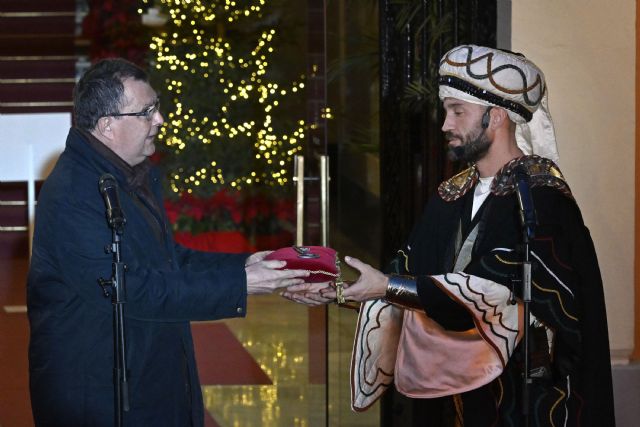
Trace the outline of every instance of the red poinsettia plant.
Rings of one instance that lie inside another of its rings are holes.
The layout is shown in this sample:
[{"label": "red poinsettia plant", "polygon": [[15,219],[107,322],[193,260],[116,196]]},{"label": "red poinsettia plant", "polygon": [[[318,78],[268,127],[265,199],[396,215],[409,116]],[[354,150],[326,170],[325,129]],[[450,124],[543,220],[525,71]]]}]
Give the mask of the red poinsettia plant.
[{"label": "red poinsettia plant", "polygon": [[292,242],[295,223],[294,200],[279,194],[253,193],[221,189],[208,198],[198,197],[185,192],[175,200],[165,200],[165,208],[169,219],[173,226],[177,242],[193,248],[203,250],[251,251],[286,246]]},{"label": "red poinsettia plant", "polygon": [[82,27],[83,35],[90,43],[89,53],[92,63],[102,58],[123,57],[141,66],[145,66],[149,40],[149,30],[142,24],[139,10],[146,10],[149,6],[140,0],[87,0],[89,10],[83,21]]}]

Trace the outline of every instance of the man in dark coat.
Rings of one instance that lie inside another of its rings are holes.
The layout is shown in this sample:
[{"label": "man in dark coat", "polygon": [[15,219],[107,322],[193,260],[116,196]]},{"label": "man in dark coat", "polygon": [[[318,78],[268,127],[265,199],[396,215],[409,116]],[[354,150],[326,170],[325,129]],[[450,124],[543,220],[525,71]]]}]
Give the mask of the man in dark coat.
[{"label": "man in dark coat", "polygon": [[[415,413],[422,413],[421,425],[445,427],[550,426],[615,426],[607,326],[602,284],[594,247],[575,200],[557,165],[555,134],[547,108],[545,80],[541,70],[523,56],[480,46],[462,45],[445,54],[440,65],[440,94],[445,112],[443,129],[453,157],[471,164],[469,168],[441,184],[426,209],[387,275],[351,257],[345,260],[361,272],[359,279],[342,293],[346,299],[366,302],[361,306],[352,362],[352,405],[355,410],[366,410],[393,382],[399,392],[413,399]],[[528,398],[523,399],[523,334],[526,322],[522,279],[531,274],[529,337]],[[334,291],[313,295],[319,286],[305,284],[292,287],[284,296],[303,302],[311,303],[338,296]],[[527,254],[534,268],[523,268],[525,233],[530,240]]]},{"label": "man in dark coat", "polygon": [[121,247],[121,258],[126,264],[125,338],[130,409],[123,416],[125,426],[202,426],[204,422],[203,404],[189,322],[245,316],[247,294],[269,293],[278,288],[303,282],[308,272],[297,270],[280,270],[285,262],[264,260],[266,253],[248,254],[205,253],[189,250],[175,243],[164,211],[158,173],[147,160],[154,152],[154,139],[164,120],[157,106],[159,101],[143,70],[124,60],[112,59],[99,62],[88,70],[76,86],[74,94],[75,127],[70,130],[65,150],[40,192],[27,292],[28,313],[31,331],[29,350],[30,389],[34,419],[37,426],[114,426],[114,377],[113,309],[111,298],[106,298],[96,279],[112,277],[112,257],[104,249],[113,239],[105,217],[105,204],[98,187],[99,178],[107,173],[115,177],[126,222]]}]

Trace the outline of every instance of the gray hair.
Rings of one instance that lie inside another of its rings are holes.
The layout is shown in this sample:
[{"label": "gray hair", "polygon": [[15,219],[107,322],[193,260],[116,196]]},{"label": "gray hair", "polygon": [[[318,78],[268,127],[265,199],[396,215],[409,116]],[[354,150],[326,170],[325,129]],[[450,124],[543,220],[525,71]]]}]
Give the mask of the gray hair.
[{"label": "gray hair", "polygon": [[90,131],[95,129],[98,119],[118,112],[122,106],[124,90],[123,81],[128,78],[148,82],[148,77],[145,71],[136,65],[122,58],[102,59],[88,69],[76,85],[73,92],[75,125],[81,129]]}]

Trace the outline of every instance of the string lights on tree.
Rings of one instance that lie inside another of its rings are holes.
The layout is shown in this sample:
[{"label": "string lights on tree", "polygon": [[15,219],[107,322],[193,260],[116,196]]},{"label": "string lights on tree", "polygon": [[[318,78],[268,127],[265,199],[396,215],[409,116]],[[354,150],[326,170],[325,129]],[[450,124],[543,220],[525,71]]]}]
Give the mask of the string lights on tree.
[{"label": "string lights on tree", "polygon": [[307,128],[304,118],[305,76],[294,68],[304,68],[304,61],[274,64],[279,33],[281,15],[270,9],[267,0],[242,1],[156,0],[156,6],[168,17],[167,22],[151,39],[150,48],[153,56],[150,73],[155,87],[159,88],[163,113],[166,121],[158,136],[163,165],[167,171],[172,192],[181,194],[185,192],[205,196],[223,188],[240,189],[255,186],[281,187],[289,184],[293,156],[301,151]]}]

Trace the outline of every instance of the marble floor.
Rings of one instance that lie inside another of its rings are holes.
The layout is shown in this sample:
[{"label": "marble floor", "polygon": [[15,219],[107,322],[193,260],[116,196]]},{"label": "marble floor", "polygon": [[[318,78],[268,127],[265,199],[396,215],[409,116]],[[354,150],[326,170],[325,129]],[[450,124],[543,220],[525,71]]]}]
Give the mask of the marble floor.
[{"label": "marble floor", "polygon": [[[227,357],[222,368],[230,373],[243,371],[248,360],[257,365],[268,379],[260,384],[229,384],[228,379],[218,385],[215,377],[207,379],[202,386],[208,415],[206,425],[210,427],[274,426],[379,426],[377,405],[363,413],[353,413],[350,408],[349,366],[353,334],[357,315],[355,311],[334,306],[312,309],[289,302],[276,295],[250,297],[247,318],[222,321],[232,333],[233,345],[229,347],[241,356],[244,351],[251,357]],[[26,319],[24,286],[27,268],[27,259],[18,257],[0,258],[0,368],[0,427],[24,427],[32,425],[28,392],[27,358],[28,324]],[[216,365],[218,354],[225,354],[226,348],[210,347],[215,350],[199,354],[199,365],[209,361]]]},{"label": "marble floor", "polygon": [[224,322],[272,381],[272,385],[244,386],[228,385],[203,385],[206,407],[214,420],[222,427],[258,425],[263,426],[374,426],[378,424],[378,411],[377,406],[364,413],[353,413],[350,408],[349,364],[351,353],[352,336],[357,315],[353,310],[328,307],[329,331],[328,376],[318,378],[317,371],[325,371],[309,365],[325,358],[310,356],[310,349],[316,348],[310,343],[309,322],[313,318],[306,307],[293,304],[274,295],[250,298],[247,318]]}]

